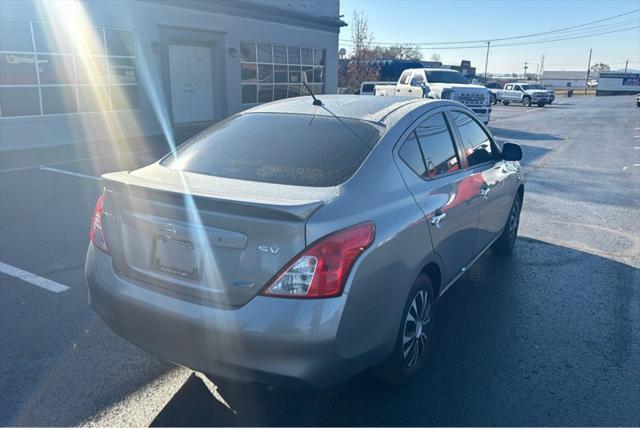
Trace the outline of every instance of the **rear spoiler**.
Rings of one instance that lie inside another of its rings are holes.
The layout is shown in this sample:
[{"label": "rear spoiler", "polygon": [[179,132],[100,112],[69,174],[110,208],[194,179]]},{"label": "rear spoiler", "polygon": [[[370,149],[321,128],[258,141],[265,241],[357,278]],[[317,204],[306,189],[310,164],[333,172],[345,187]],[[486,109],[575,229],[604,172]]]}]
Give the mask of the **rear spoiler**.
[{"label": "rear spoiler", "polygon": [[189,197],[198,209],[220,212],[236,215],[256,217],[273,220],[292,221],[305,221],[315,212],[325,204],[325,200],[307,201],[300,203],[275,204],[251,201],[233,200],[204,194],[195,190],[191,192],[177,191],[169,186],[165,186],[161,183],[134,176],[126,172],[103,174],[102,180],[106,197],[109,198],[110,194],[115,194],[128,199],[137,199],[151,202],[151,203],[182,207],[186,207]]}]

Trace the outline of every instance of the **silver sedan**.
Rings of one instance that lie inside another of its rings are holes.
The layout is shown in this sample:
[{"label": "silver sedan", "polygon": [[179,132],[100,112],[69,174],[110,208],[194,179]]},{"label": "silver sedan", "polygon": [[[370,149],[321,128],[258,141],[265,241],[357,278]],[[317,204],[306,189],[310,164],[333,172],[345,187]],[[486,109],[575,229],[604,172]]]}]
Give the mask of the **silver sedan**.
[{"label": "silver sedan", "polygon": [[386,380],[402,383],[412,380],[422,367],[432,339],[433,309],[439,297],[487,250],[506,256],[514,249],[524,193],[520,146],[508,143],[499,145],[469,109],[454,101],[417,99],[322,95],[320,104],[304,96],[262,105],[235,115],[201,133],[158,162],[134,171],[103,175],[104,192],[96,204],[86,265],[90,305],[115,332],[133,343],[175,363],[216,376],[275,385],[328,387],[369,368]]}]

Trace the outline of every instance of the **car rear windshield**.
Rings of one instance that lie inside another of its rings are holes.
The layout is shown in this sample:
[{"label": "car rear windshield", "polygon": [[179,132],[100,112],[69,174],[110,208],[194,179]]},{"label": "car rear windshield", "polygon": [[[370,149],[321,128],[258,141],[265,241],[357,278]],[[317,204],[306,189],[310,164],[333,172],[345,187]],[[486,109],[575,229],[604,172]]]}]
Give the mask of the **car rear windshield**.
[{"label": "car rear windshield", "polygon": [[465,84],[469,84],[469,82],[463,75],[458,72],[454,71],[445,71],[434,70],[426,72],[428,82],[439,83]]},{"label": "car rear windshield", "polygon": [[326,187],[341,184],[352,176],[381,137],[384,128],[365,121],[326,116],[294,114],[250,113],[232,117],[213,126],[179,147],[176,156],[169,155],[160,163],[166,167],[197,173],[221,177],[251,181],[315,187]]}]

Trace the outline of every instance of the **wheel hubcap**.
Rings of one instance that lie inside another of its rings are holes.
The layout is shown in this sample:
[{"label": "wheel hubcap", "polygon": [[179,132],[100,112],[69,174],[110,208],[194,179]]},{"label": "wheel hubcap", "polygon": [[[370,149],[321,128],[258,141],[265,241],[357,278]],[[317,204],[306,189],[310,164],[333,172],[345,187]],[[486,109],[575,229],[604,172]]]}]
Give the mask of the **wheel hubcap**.
[{"label": "wheel hubcap", "polygon": [[427,291],[421,290],[415,296],[409,308],[403,329],[403,342],[402,346],[404,361],[407,367],[411,368],[419,362],[423,354],[428,339],[426,326],[430,322],[431,314],[431,303]]}]

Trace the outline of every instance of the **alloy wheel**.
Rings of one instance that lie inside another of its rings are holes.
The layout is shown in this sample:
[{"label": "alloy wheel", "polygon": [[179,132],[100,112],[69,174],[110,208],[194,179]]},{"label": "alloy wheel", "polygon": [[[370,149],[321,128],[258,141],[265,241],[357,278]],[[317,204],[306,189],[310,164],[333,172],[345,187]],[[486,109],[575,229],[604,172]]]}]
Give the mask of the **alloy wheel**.
[{"label": "alloy wheel", "polygon": [[509,239],[513,241],[516,236],[519,224],[519,215],[520,203],[517,199],[514,202],[509,218]]},{"label": "alloy wheel", "polygon": [[431,300],[429,294],[424,290],[420,290],[414,298],[408,310],[403,329],[402,348],[405,365],[409,368],[414,367],[420,360],[423,354],[428,340],[427,333],[427,326],[431,319]]}]

